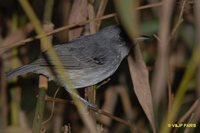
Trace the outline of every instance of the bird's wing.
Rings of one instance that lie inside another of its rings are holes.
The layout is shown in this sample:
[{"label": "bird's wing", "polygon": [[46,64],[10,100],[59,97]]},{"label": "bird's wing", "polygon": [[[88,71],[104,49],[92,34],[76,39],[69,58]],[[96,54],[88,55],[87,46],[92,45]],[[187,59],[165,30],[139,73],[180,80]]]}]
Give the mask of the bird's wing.
[{"label": "bird's wing", "polygon": [[[99,45],[92,44],[90,45],[86,45],[75,47],[71,45],[68,46],[68,44],[63,44],[65,45],[59,45],[55,47],[55,49],[61,60],[63,64],[66,69],[77,69],[92,68],[96,68],[105,64],[108,60],[111,50],[107,49],[104,48],[106,47],[102,47]],[[49,64],[43,59],[45,58],[39,58],[38,60],[33,63],[42,66],[49,66]]]}]

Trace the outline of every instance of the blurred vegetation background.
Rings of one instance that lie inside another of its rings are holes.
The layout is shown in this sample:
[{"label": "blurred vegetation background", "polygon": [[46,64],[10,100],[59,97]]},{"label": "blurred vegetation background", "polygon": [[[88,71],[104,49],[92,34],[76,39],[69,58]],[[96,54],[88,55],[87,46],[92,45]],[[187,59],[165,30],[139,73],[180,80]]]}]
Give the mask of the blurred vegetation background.
[{"label": "blurred vegetation background", "polygon": [[[54,45],[65,43],[84,35],[94,34],[104,27],[111,25],[120,24],[125,28],[131,37],[130,33],[131,29],[138,29],[137,34],[148,36],[150,39],[138,43],[149,74],[147,77],[137,77],[146,82],[146,78],[149,78],[148,84],[143,85],[150,90],[151,94],[146,99],[137,94],[138,90],[144,93],[148,93],[142,86],[134,86],[129,69],[128,61],[124,60],[115,74],[109,80],[104,83],[100,83],[98,88],[91,94],[96,97],[93,100],[99,108],[111,114],[106,116],[102,113],[89,110],[89,113],[84,115],[91,116],[95,123],[97,132],[104,133],[112,132],[117,133],[142,132],[172,132],[176,133],[189,132],[200,132],[199,122],[200,114],[199,108],[200,84],[200,76],[198,64],[199,57],[198,50],[198,16],[195,12],[195,0],[176,0],[172,2],[165,0],[161,1],[157,0],[144,0],[136,1],[132,0],[122,1],[120,5],[120,0],[58,0],[53,2],[52,6],[53,10],[49,14],[52,18],[51,23],[54,23],[54,29],[65,27],[65,29],[52,35],[52,41]],[[39,82],[39,76],[34,74],[28,74],[17,77],[11,80],[6,80],[5,73],[18,67],[31,62],[39,56],[41,52],[40,40],[32,38],[22,43],[24,39],[37,36],[32,24],[18,1],[12,0],[0,1],[0,91],[0,132],[5,133],[27,133],[32,132],[33,121],[35,113],[36,104],[39,90],[38,86]],[[58,86],[55,82],[49,82],[47,93],[45,97],[44,120],[50,119],[42,125],[42,132],[49,133],[84,133],[88,131],[78,112],[76,107],[71,101],[70,95],[62,88]],[[45,12],[50,5],[46,4],[51,0],[29,0],[30,4],[42,24],[47,24],[50,22],[45,22]],[[196,124],[196,128],[169,128],[167,124],[180,124]],[[132,18],[131,15],[135,15],[131,11],[138,13],[137,20],[132,21],[137,23],[137,26],[128,19],[129,23],[138,27],[128,27],[127,21],[122,19]],[[78,91],[81,96],[91,100],[89,96],[91,89],[80,88]],[[113,120],[113,116],[118,117],[124,120],[134,127],[133,130],[121,121]],[[165,63],[158,65],[157,61],[159,57],[165,59]],[[148,98],[154,103],[146,108],[142,105],[149,103]],[[159,67],[162,67],[163,75],[159,75]],[[191,60],[196,49],[195,60]],[[166,47],[162,48],[164,43],[166,43]],[[128,6],[129,2],[134,5]],[[142,67],[139,71],[145,70]],[[181,90],[181,83],[184,89]],[[185,76],[186,72],[190,76]],[[171,118],[166,116],[171,114]],[[164,30],[167,27],[168,32]],[[16,47],[17,43],[21,45]],[[163,122],[169,118],[169,121]],[[150,110],[150,114],[146,113]],[[162,53],[165,53],[164,58]]]}]

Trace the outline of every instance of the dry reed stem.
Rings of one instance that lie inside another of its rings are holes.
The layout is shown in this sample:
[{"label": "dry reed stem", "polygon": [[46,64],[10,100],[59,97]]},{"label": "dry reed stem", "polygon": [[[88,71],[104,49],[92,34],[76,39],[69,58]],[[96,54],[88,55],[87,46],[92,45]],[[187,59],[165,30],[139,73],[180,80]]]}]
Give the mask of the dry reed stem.
[{"label": "dry reed stem", "polygon": [[[44,111],[45,103],[45,98],[46,92],[48,88],[48,79],[47,77],[43,75],[39,75],[39,96],[37,100],[36,109],[34,118],[33,122],[33,126],[32,129],[33,133],[38,133],[42,131],[42,124]],[[53,29],[53,27],[50,28]],[[47,30],[49,30],[48,28]]]},{"label": "dry reed stem", "polygon": [[[170,70],[173,69],[168,63],[169,68],[167,76],[167,82],[168,86],[167,84],[168,90],[168,113],[170,113],[172,104],[173,104],[174,96],[174,94],[172,94],[172,89],[171,84],[172,86],[171,80],[172,82],[171,75],[173,75],[172,71],[173,73],[173,71]],[[186,5],[186,1],[188,0],[184,0],[182,3],[181,9],[179,14],[178,19],[174,27],[173,28],[168,41],[170,42],[172,40],[181,24],[182,24],[184,20],[183,19],[183,15],[184,9]]]},{"label": "dry reed stem", "polygon": [[[198,14],[199,14],[200,10],[200,1],[196,1],[195,7],[196,6],[195,10],[196,16],[196,30],[197,28],[196,41],[197,45],[194,49],[191,58],[188,63],[187,68],[185,72],[182,80],[178,88],[178,90],[174,99],[174,100],[170,114],[168,114],[167,118],[163,120],[163,123],[162,123],[160,132],[162,133],[166,133],[170,132],[170,127],[169,129],[166,125],[169,123],[173,123],[175,120],[182,104],[182,102],[184,99],[184,97],[188,89],[188,85],[195,73],[196,68],[199,63],[200,58],[200,54],[199,52],[200,48],[199,43],[200,45],[200,37],[199,39],[200,33],[200,18]],[[197,115],[198,117],[199,115],[199,109]]]},{"label": "dry reed stem", "polygon": [[158,49],[158,53],[155,66],[155,73],[153,76],[152,82],[153,96],[155,107],[158,107],[159,102],[160,103],[166,89],[166,82],[168,70],[168,47],[170,30],[170,22],[173,9],[173,0],[164,0],[163,3],[162,14],[160,20],[159,34],[160,41],[159,42]]},{"label": "dry reed stem", "polygon": [[[88,16],[87,7],[87,2],[88,4],[87,0],[73,0],[73,2],[69,17],[69,21],[68,23],[70,24],[79,23],[83,21],[86,21]],[[70,41],[71,40],[75,39],[80,36],[83,31],[84,25],[77,27],[73,29],[71,29],[68,31],[68,35]]]},{"label": "dry reed stem", "polygon": [[[95,19],[95,13],[94,8],[92,4],[93,3],[88,3],[88,7],[87,5],[88,9],[88,15],[90,20]],[[96,27],[96,22],[94,21],[92,21],[89,23],[90,27],[90,34],[95,34],[97,32]]]},{"label": "dry reed stem", "polygon": [[0,76],[1,74],[0,79],[0,89],[1,93],[0,91],[1,99],[1,108],[2,106],[1,115],[1,119],[3,120],[2,123],[2,127],[6,127],[8,123],[8,107],[7,98],[7,94],[5,75],[3,74],[4,72],[4,67],[1,57],[0,60]]},{"label": "dry reed stem", "polygon": [[[106,8],[106,7],[108,0],[101,0],[100,3],[96,16],[96,18],[98,18],[102,17]],[[99,30],[101,23],[101,19],[100,21],[96,21],[96,29]]]},{"label": "dry reed stem", "polygon": [[[75,0],[73,3],[71,12],[70,13],[69,20],[69,24],[78,23],[82,21],[86,21],[88,16],[89,16],[90,19],[93,19],[95,15],[94,14],[94,9],[92,5],[93,4],[88,1],[78,0]],[[81,36],[83,31],[84,31],[84,25],[80,26],[82,27],[76,27],[70,30],[69,31],[69,40],[72,40],[77,38]],[[96,123],[95,115],[92,111],[92,113],[86,113],[81,115],[85,115],[85,117],[89,116],[91,119],[93,123],[95,129]],[[91,95],[92,89],[87,91],[86,92],[88,95],[89,96],[88,99],[90,103],[95,103],[95,95],[94,98],[92,93]],[[90,32],[96,32],[95,27],[95,23],[91,21],[89,24],[90,24]],[[84,130],[88,131],[88,129],[86,129]],[[87,126],[86,128],[88,128]],[[98,132],[97,130],[96,132]]]}]

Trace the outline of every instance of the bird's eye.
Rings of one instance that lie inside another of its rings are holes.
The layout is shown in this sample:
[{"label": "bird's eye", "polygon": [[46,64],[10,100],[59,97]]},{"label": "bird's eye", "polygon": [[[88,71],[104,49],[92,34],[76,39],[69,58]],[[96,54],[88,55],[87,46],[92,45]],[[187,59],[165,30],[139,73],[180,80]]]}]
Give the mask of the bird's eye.
[{"label": "bird's eye", "polygon": [[121,31],[119,35],[120,37],[120,41],[128,43],[126,42],[130,42],[130,40],[127,34],[125,33],[127,32]]}]

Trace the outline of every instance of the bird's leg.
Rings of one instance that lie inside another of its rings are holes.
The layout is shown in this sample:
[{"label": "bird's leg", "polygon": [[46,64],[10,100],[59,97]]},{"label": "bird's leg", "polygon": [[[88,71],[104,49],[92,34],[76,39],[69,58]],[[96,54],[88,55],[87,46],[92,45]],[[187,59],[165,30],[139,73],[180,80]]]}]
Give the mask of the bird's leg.
[{"label": "bird's leg", "polygon": [[86,106],[88,107],[86,108],[92,108],[97,109],[97,105],[96,105],[92,103],[91,103],[83,98],[81,96],[77,95],[78,97],[77,98]]},{"label": "bird's leg", "polygon": [[94,104],[89,102],[80,96],[76,93],[73,92],[66,87],[64,88],[68,91],[67,92],[71,94],[71,96],[75,97],[81,101],[87,108],[92,108],[97,109],[97,106]]}]

